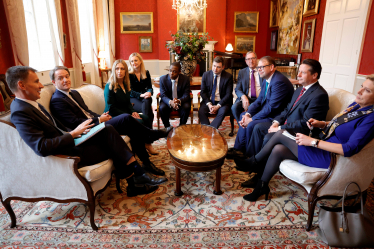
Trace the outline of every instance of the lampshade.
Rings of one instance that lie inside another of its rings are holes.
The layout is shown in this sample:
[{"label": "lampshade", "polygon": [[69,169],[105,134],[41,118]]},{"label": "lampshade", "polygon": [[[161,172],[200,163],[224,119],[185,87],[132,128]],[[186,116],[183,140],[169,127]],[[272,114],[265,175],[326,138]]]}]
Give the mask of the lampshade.
[{"label": "lampshade", "polygon": [[232,44],[230,43],[228,43],[225,49],[225,50],[230,52],[234,50]]},{"label": "lampshade", "polygon": [[105,58],[106,56],[105,55],[105,51],[100,51],[98,57],[99,58]]}]

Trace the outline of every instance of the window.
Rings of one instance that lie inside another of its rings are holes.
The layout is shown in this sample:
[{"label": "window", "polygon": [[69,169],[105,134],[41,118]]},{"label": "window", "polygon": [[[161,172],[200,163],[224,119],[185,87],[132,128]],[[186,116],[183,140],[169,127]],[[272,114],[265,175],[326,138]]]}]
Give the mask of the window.
[{"label": "window", "polygon": [[80,26],[81,46],[81,55],[82,63],[88,63],[92,62],[92,56],[91,41],[90,26],[87,6],[90,4],[87,0],[79,0],[78,2],[79,22]]}]

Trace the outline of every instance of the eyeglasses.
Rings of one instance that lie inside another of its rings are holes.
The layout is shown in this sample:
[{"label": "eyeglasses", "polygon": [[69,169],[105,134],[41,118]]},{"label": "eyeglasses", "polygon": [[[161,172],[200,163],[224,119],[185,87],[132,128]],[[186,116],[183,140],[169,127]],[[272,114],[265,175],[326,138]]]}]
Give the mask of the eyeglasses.
[{"label": "eyeglasses", "polygon": [[258,58],[255,57],[251,57],[253,58],[246,58],[245,60],[247,61],[252,60],[256,60]]},{"label": "eyeglasses", "polygon": [[255,68],[258,70],[262,70],[266,67],[271,65],[269,63],[268,65],[263,66],[259,66]]}]

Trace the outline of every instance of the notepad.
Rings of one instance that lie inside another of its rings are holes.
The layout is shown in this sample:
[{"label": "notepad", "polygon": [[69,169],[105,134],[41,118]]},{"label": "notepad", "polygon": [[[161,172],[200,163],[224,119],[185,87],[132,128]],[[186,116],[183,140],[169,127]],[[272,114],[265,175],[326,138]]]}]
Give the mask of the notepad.
[{"label": "notepad", "polygon": [[285,130],[282,134],[287,137],[291,139],[296,140],[296,137],[292,135],[286,130]]},{"label": "notepad", "polygon": [[86,134],[82,134],[82,136],[74,139],[75,146],[77,146],[81,144],[93,136],[100,131],[105,128],[105,122],[104,122],[91,128],[89,132]]}]

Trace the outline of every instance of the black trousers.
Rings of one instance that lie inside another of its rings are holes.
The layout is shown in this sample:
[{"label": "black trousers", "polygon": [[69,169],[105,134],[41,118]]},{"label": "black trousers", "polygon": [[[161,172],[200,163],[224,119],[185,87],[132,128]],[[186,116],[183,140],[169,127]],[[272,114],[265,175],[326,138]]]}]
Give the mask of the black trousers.
[{"label": "black trousers", "polygon": [[[162,101],[161,101],[159,109],[161,118],[163,123],[166,128],[170,126],[170,124],[169,120],[170,114],[173,110],[168,104],[166,104]],[[180,125],[186,124],[190,113],[191,107],[191,102],[189,101],[185,101],[187,102],[182,103],[178,110],[177,110],[179,114],[180,118]],[[192,119],[191,122],[192,124]]]},{"label": "black trousers", "polygon": [[209,118],[209,108],[204,101],[201,105],[199,110],[198,113],[201,124],[210,125],[218,129],[225,117],[225,116],[229,115],[231,110],[230,111],[231,107],[230,105],[226,105],[222,106],[219,108],[216,116],[212,122],[213,123],[210,123]]},{"label": "black trousers", "polygon": [[[133,106],[136,112],[141,113],[142,113],[148,117],[151,124],[151,127],[148,128],[152,129],[153,119],[154,121],[154,113],[152,107],[152,98],[148,98],[146,99],[142,98],[140,99],[134,98],[130,98],[131,103],[132,103],[135,105]],[[146,126],[148,127],[147,124]]]},{"label": "black trousers", "polygon": [[[252,132],[249,144],[246,149],[246,155],[250,157],[255,155],[260,152],[262,148],[267,142],[275,133],[272,133],[268,134],[268,130],[272,124],[272,122],[262,122],[255,125]],[[264,140],[266,137],[266,141]]]}]

